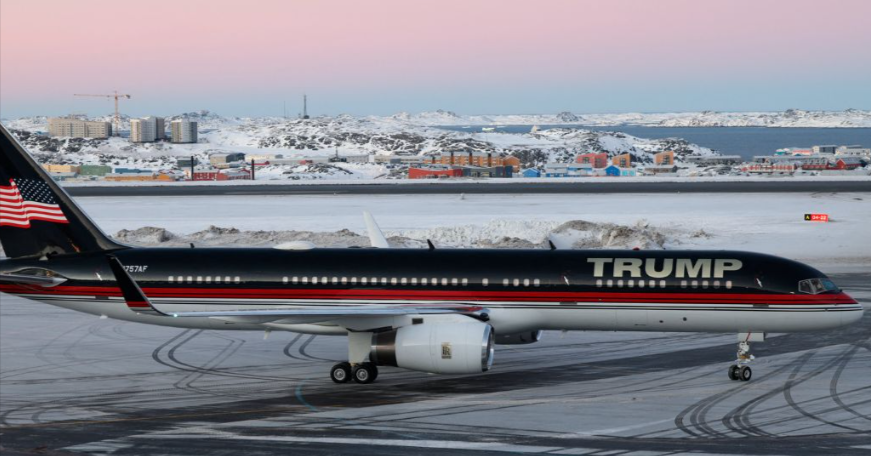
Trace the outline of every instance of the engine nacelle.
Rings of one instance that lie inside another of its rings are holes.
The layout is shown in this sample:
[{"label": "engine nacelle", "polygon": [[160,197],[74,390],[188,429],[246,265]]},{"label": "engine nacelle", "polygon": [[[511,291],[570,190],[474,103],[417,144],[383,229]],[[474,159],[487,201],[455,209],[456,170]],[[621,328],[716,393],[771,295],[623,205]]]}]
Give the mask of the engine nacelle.
[{"label": "engine nacelle", "polygon": [[535,343],[541,340],[543,332],[542,330],[535,330],[537,331],[532,331],[510,334],[497,334],[494,342],[498,345],[522,345]]},{"label": "engine nacelle", "polygon": [[490,325],[479,321],[471,321],[459,323],[427,323],[404,326],[394,330],[373,334],[370,355],[370,361],[378,365],[393,366],[411,370],[443,374],[468,374],[485,372],[492,366],[494,351],[494,331]]}]

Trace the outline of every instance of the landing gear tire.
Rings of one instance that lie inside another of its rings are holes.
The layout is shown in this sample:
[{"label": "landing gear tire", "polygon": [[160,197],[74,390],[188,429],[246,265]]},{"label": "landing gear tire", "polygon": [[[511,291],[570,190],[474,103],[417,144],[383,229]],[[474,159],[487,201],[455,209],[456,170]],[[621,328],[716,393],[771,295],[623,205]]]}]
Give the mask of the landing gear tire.
[{"label": "landing gear tire", "polygon": [[740,381],[749,381],[752,377],[752,371],[750,367],[748,366],[741,366],[738,373]]},{"label": "landing gear tire", "polygon": [[365,384],[372,383],[377,377],[377,367],[373,364],[367,362],[354,367],[352,374],[354,381],[360,384]]},{"label": "landing gear tire", "polygon": [[740,370],[741,368],[737,365],[731,365],[729,368],[728,372],[728,376],[730,380],[735,381],[740,380]]},{"label": "landing gear tire", "polygon": [[345,383],[351,380],[352,372],[350,363],[344,362],[343,363],[339,363],[333,366],[330,372],[330,376],[333,382],[338,383]]}]

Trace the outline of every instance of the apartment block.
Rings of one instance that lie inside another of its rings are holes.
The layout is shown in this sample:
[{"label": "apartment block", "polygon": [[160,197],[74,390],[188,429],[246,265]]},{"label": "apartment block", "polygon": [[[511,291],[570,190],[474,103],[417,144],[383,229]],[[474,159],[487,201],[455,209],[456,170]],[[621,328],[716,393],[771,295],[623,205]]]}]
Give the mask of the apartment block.
[{"label": "apartment block", "polygon": [[49,135],[53,137],[90,138],[101,139],[105,139],[112,135],[111,122],[93,121],[89,121],[71,117],[65,117],[63,118],[49,118]]}]

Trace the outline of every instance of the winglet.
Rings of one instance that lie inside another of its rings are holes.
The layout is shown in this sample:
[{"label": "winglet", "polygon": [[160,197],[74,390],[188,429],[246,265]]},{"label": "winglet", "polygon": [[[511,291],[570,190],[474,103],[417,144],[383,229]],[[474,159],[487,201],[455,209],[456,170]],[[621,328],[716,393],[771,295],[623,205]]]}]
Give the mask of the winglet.
[{"label": "winglet", "polygon": [[139,314],[158,316],[169,316],[169,315],[156,309],[142,291],[138,285],[127,272],[115,255],[106,255],[115,277],[117,283],[127,304],[128,308]]},{"label": "winglet", "polygon": [[364,211],[363,214],[368,233],[370,240],[371,246],[375,248],[390,248],[389,243],[372,215],[368,211]]}]

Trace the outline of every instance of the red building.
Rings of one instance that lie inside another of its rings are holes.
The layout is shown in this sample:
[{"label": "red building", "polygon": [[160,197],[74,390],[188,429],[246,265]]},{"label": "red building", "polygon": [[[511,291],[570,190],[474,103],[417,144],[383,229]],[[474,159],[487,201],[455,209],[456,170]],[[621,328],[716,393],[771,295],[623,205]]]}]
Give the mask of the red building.
[{"label": "red building", "polygon": [[608,157],[607,153],[589,153],[585,154],[577,155],[576,162],[580,164],[590,164],[594,168],[606,168],[608,165]]},{"label": "red building", "polygon": [[429,179],[462,177],[464,171],[460,168],[443,169],[439,168],[415,168],[409,168],[408,179]]},{"label": "red building", "polygon": [[251,180],[251,173],[245,169],[229,169],[225,170],[213,169],[200,169],[193,172],[192,181],[217,181],[240,180]]}]

